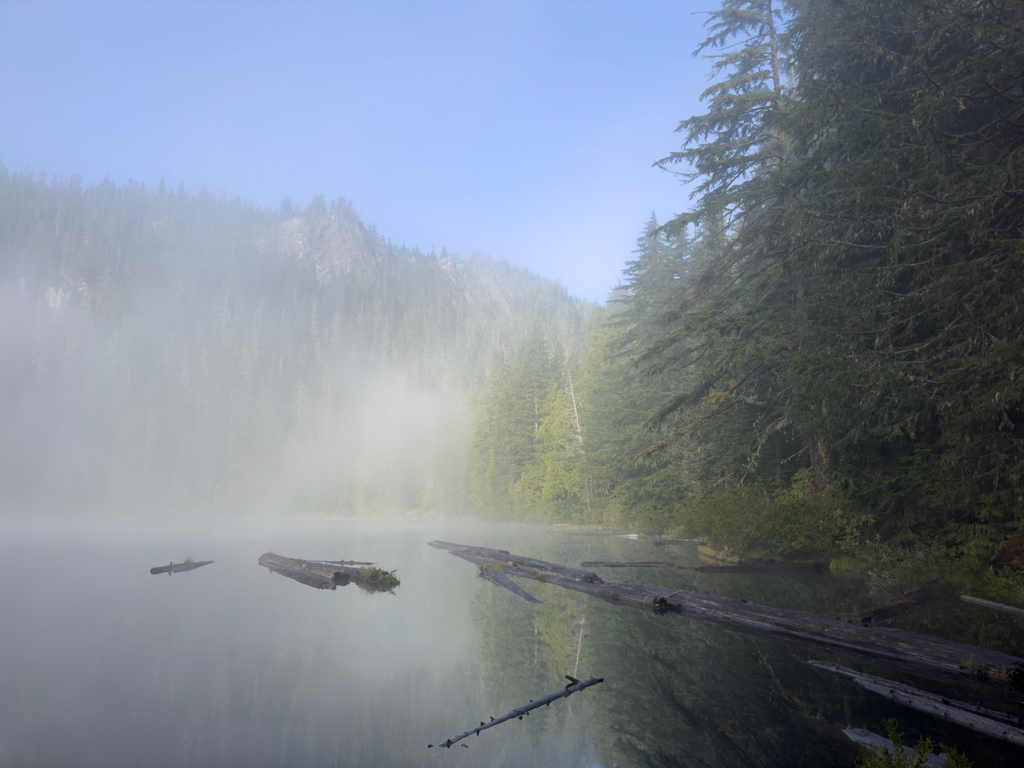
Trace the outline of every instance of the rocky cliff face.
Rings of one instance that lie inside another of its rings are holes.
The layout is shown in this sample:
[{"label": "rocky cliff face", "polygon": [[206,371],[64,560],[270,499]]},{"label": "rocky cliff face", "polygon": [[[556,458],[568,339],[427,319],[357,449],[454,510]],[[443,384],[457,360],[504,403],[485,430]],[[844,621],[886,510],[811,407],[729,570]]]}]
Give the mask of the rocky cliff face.
[{"label": "rocky cliff face", "polygon": [[259,243],[260,251],[275,250],[284,258],[306,261],[314,270],[320,283],[327,283],[335,276],[350,273],[361,266],[371,268],[387,261],[389,256],[387,245],[383,237],[371,233],[357,221],[340,216],[330,214],[316,217],[300,216],[283,221],[265,232]]}]

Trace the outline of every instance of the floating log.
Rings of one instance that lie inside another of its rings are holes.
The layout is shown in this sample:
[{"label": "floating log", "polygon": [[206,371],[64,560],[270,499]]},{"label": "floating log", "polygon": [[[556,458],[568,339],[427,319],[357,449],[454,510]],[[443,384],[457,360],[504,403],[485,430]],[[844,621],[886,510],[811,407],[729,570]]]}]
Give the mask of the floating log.
[{"label": "floating log", "polygon": [[850,677],[862,687],[895,702],[968,728],[988,736],[1024,747],[1024,731],[1008,723],[1017,721],[1016,717],[997,711],[953,700],[913,688],[904,684],[857,672],[833,663],[813,660],[808,662],[814,667]]},{"label": "floating log", "polygon": [[924,589],[919,588],[898,597],[883,605],[868,609],[857,614],[849,619],[850,622],[855,622],[866,624],[886,619],[905,612],[927,600],[928,594]]},{"label": "floating log", "polygon": [[484,578],[498,586],[508,590],[518,597],[522,600],[532,605],[544,605],[544,603],[526,592],[502,572],[489,565],[482,565],[480,568],[480,574]]},{"label": "floating log", "polygon": [[171,574],[193,570],[206,565],[211,564],[216,561],[211,561],[185,562],[174,565],[173,561],[167,566],[154,567],[150,569],[150,573],[154,575],[165,573]]},{"label": "floating log", "polygon": [[[542,706],[548,706],[552,702],[562,698],[566,698],[574,693],[596,684],[601,683],[605,680],[592,677],[585,681],[581,681],[566,674],[565,678],[571,682],[564,690],[551,694],[516,709],[496,719],[492,717],[488,723],[481,722],[479,727],[472,729],[467,732],[438,744],[438,747],[450,748],[454,744],[467,737],[474,734],[478,735],[482,731],[516,718],[521,719],[531,711]],[[429,744],[428,743],[428,749],[436,745]]]},{"label": "floating log", "polygon": [[1017,608],[991,601],[966,595],[962,595],[960,599],[966,602],[990,608],[996,610],[1017,615],[1024,616],[1024,609]]},{"label": "floating log", "polygon": [[795,563],[779,562],[772,560],[766,560],[732,565],[718,565],[688,566],[667,562],[652,561],[644,562],[617,562],[585,561],[580,564],[580,568],[606,567],[615,568],[668,568],[705,573],[763,573],[820,572],[826,565],[821,563]]},{"label": "floating log", "polygon": [[[874,747],[883,747],[889,751],[890,756],[895,756],[896,748],[892,741],[884,737],[863,729],[845,728],[842,732],[854,742],[874,752]],[[929,768],[945,768],[946,761],[943,755],[932,753],[924,758],[924,767]],[[912,766],[917,756],[916,750],[904,746],[904,756],[910,760]]]},{"label": "floating log", "polygon": [[806,612],[771,608],[746,601],[715,595],[602,578],[596,573],[511,554],[504,550],[434,541],[429,544],[477,565],[501,566],[506,575],[534,579],[588,594],[618,605],[624,605],[661,613],[671,612],[738,631],[759,634],[785,641],[826,647],[903,667],[910,666],[974,677],[992,683],[1024,689],[1024,659],[983,648],[899,629],[874,627],[819,616]]},{"label": "floating log", "polygon": [[704,541],[695,539],[654,539],[653,542],[654,546],[676,546],[681,545],[698,546],[707,544]]},{"label": "floating log", "polygon": [[258,563],[272,571],[314,588],[335,590],[337,586],[346,586],[350,581],[369,591],[387,591],[400,584],[399,580],[390,573],[376,568],[358,568],[335,564],[329,564],[325,561],[310,561],[285,557],[268,552],[260,556]]}]

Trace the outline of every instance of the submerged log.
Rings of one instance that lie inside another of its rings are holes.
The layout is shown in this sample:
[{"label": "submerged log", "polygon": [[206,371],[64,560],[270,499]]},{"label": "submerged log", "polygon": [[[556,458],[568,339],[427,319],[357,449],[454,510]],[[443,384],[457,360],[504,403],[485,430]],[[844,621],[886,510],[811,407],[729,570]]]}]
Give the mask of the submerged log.
[{"label": "submerged log", "polygon": [[682,545],[695,546],[699,546],[707,544],[703,540],[691,539],[654,539],[653,542],[654,546],[678,546]]},{"label": "submerged log", "polygon": [[[896,748],[891,740],[863,729],[846,728],[842,731],[850,740],[872,751],[877,747],[883,747],[889,751],[890,756],[895,756]],[[947,765],[944,755],[932,753],[924,758],[924,767],[929,768],[943,768]],[[904,746],[904,756],[910,760],[912,765],[917,756],[916,750]]]},{"label": "submerged log", "polygon": [[429,544],[477,565],[501,566],[506,575],[534,579],[588,594],[610,602],[656,612],[671,612],[738,631],[758,634],[789,642],[821,646],[904,667],[909,666],[975,677],[985,681],[1024,689],[1024,659],[979,647],[900,629],[873,627],[815,615],[807,612],[773,608],[734,598],[603,578],[592,572],[512,554],[504,550],[434,541]]},{"label": "submerged log", "polygon": [[808,663],[814,667],[850,677],[862,687],[892,701],[957,724],[991,737],[1024,747],[1024,731],[1008,723],[1018,721],[1015,716],[963,702],[956,701],[892,681],[855,671],[834,663],[813,660]]},{"label": "submerged log", "polygon": [[367,591],[389,591],[401,582],[391,573],[374,568],[361,568],[329,563],[325,561],[310,561],[285,557],[268,552],[260,556],[258,563],[272,571],[314,588],[335,590],[337,586],[345,586],[351,581]]},{"label": "submerged log", "polygon": [[150,573],[154,575],[165,573],[171,574],[176,573],[190,571],[206,565],[211,564],[216,561],[211,561],[185,562],[174,565],[173,561],[167,566],[155,567],[150,569]]},{"label": "submerged log", "polygon": [[928,594],[924,589],[919,588],[894,599],[883,605],[868,609],[857,614],[849,619],[850,622],[865,624],[886,619],[905,612],[927,600]]},{"label": "submerged log", "polygon": [[581,568],[605,567],[612,568],[676,568],[681,567],[674,563],[653,561],[643,562],[615,562],[593,561],[585,561],[579,564]]},{"label": "submerged log", "polygon": [[987,600],[966,595],[962,595],[960,599],[966,602],[986,607],[1003,612],[1024,616],[1024,609],[1017,608],[1010,606]]},{"label": "submerged log", "polygon": [[[480,722],[480,726],[436,745],[439,747],[449,748],[459,741],[471,735],[478,735],[482,731],[516,718],[521,719],[531,711],[542,706],[548,706],[553,701],[567,697],[576,692],[581,691],[586,688],[603,682],[603,678],[599,679],[592,677],[585,681],[581,681],[566,674],[565,678],[571,682],[563,690],[546,696],[514,710],[496,719],[492,717],[489,723]],[[432,748],[434,745],[428,743],[428,748]]]},{"label": "submerged log", "polygon": [[489,565],[482,565],[479,570],[482,577],[498,586],[508,590],[522,600],[532,605],[544,605],[544,603],[526,592],[502,572]]}]

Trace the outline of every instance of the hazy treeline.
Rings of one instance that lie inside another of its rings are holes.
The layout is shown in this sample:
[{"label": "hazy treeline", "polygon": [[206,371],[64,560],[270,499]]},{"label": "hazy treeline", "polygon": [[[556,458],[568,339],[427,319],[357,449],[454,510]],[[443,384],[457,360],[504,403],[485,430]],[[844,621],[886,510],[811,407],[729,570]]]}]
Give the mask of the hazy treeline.
[{"label": "hazy treeline", "polygon": [[[682,121],[683,148],[661,162],[695,184],[694,207],[660,227],[652,219],[620,287],[594,326],[575,380],[576,410],[569,419],[568,392],[542,402],[560,410],[560,458],[573,472],[575,495],[559,514],[635,523],[657,530],[689,528],[731,543],[793,553],[835,550],[877,535],[945,542],[991,552],[1024,524],[1024,95],[1024,6],[1017,0],[933,0],[908,4],[867,0],[726,0],[707,19],[708,39],[698,52],[712,57],[713,82],[704,95],[707,112]],[[478,464],[502,455],[483,433],[475,444]],[[501,378],[491,387],[492,421],[500,420]],[[518,470],[503,485],[514,501],[527,465]],[[543,437],[538,422],[532,455],[539,460]],[[508,434],[507,457],[523,455]]]},{"label": "hazy treeline", "polygon": [[591,307],[569,297],[564,289],[525,271],[479,257],[467,260],[396,246],[362,224],[343,198],[327,205],[320,196],[300,212],[286,199],[277,210],[259,210],[235,200],[106,182],[83,191],[79,181],[9,174],[0,165],[0,420],[5,426],[0,438],[5,507],[25,511],[36,508],[189,511],[269,510],[308,514],[466,510],[472,403],[492,367],[534,329],[548,336],[579,337]]}]

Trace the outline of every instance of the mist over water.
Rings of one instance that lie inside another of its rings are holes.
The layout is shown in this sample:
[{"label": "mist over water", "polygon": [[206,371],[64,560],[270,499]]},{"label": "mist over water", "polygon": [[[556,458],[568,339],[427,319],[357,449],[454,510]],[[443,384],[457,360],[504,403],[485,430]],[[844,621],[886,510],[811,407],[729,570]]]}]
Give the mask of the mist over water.
[{"label": "mist over water", "polygon": [[[849,766],[857,753],[836,724],[875,728],[881,719],[898,715],[910,732],[929,728],[929,720],[815,671],[803,662],[821,653],[668,616],[623,608],[542,582],[522,584],[545,605],[533,607],[478,576],[473,565],[424,544],[436,538],[495,547],[556,562],[666,558],[696,564],[696,553],[607,537],[569,536],[542,528],[474,523],[238,519],[224,520],[47,520],[7,517],[0,521],[0,648],[0,766],[428,765],[755,765]],[[852,610],[865,604],[861,578],[705,574],[650,570],[615,574],[679,588],[706,590],[790,608]],[[260,567],[256,561],[267,550],[290,558],[375,561],[402,581],[391,593],[368,593],[353,585],[319,591]],[[564,675],[604,677],[604,683],[466,740],[468,748],[426,748],[565,686]],[[993,766],[1011,766],[1010,754],[967,732],[952,728],[943,737]],[[149,568],[190,557],[216,562],[187,573],[150,575]],[[969,681],[942,684],[949,695],[968,701],[979,693]]]},{"label": "mist over water", "polygon": [[[0,658],[0,765],[410,765],[432,760],[477,766],[482,755],[503,755],[508,764],[586,765],[594,754],[578,710],[546,718],[540,716],[488,733],[484,752],[458,749],[437,757],[426,746],[462,732],[499,706],[519,706],[506,693],[488,687],[482,667],[501,662],[480,652],[470,613],[487,586],[463,563],[423,545],[433,535],[479,538],[481,527],[237,521],[220,525],[91,521],[90,525],[51,526],[5,521],[2,551],[3,654]],[[258,556],[268,550],[306,558],[373,560],[403,581],[392,593],[367,594],[351,584],[334,591],[315,590],[256,566]],[[191,555],[216,562],[190,573],[153,576],[148,568]]]},{"label": "mist over water", "polygon": [[243,203],[110,183],[83,190],[77,179],[51,182],[0,170],[0,452],[3,487],[0,509],[51,513],[192,514],[406,515],[465,508],[468,452],[473,428],[472,405],[488,375],[530,330],[578,341],[587,308],[554,283],[480,257],[465,259],[398,246],[363,224],[347,201],[318,198],[300,212],[288,202],[275,211],[253,209]]}]

